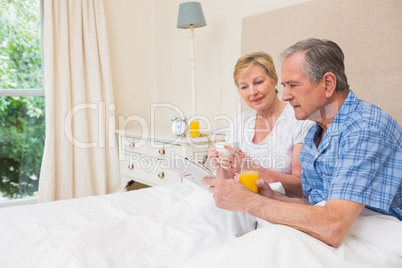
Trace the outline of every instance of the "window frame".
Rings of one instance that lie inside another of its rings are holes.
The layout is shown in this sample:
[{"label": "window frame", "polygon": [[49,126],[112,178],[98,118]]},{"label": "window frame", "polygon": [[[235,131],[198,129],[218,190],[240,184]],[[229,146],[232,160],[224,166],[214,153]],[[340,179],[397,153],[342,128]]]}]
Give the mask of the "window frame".
[{"label": "window frame", "polygon": [[44,91],[43,89],[0,89],[0,96],[6,97],[9,96],[45,96]]}]

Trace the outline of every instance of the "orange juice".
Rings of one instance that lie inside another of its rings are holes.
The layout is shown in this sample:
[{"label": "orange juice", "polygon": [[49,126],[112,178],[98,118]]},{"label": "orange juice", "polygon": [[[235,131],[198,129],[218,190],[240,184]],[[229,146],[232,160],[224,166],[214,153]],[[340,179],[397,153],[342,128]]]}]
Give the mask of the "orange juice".
[{"label": "orange juice", "polygon": [[191,137],[198,137],[199,135],[199,121],[193,121],[191,122],[190,123],[190,133]]},{"label": "orange juice", "polygon": [[249,189],[254,192],[258,192],[258,188],[256,184],[255,183],[258,179],[259,175],[258,172],[254,171],[244,171],[246,172],[242,172],[240,176],[240,183],[247,187]]}]

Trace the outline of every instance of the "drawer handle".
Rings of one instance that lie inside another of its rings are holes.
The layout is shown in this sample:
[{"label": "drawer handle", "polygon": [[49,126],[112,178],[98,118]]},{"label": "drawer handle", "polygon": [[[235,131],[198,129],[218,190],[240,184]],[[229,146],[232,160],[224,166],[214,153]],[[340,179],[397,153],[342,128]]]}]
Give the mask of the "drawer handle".
[{"label": "drawer handle", "polygon": [[135,149],[135,143],[134,142],[130,142],[128,145],[128,147],[133,149],[134,147]]},{"label": "drawer handle", "polygon": [[165,154],[165,150],[163,149],[159,149],[159,153],[160,155],[164,155]]},{"label": "drawer handle", "polygon": [[134,164],[132,163],[128,165],[128,169],[131,170],[135,169],[134,168]]},{"label": "drawer handle", "polygon": [[163,173],[165,172],[159,172],[158,175],[159,178],[162,179],[163,179],[165,174]]}]

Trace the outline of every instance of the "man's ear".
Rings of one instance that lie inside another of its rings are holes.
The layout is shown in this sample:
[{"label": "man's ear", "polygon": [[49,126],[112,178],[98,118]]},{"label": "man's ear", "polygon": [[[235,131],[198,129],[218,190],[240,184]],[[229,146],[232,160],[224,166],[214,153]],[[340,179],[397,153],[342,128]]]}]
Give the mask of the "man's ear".
[{"label": "man's ear", "polygon": [[324,83],[325,87],[326,97],[329,98],[334,94],[336,87],[336,75],[331,72],[326,72],[323,77],[324,79]]}]

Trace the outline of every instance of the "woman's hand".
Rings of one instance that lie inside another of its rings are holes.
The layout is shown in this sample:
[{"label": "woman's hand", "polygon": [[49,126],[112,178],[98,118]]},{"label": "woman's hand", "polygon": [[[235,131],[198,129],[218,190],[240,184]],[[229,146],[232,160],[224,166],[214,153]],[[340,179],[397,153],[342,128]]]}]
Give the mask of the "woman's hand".
[{"label": "woman's hand", "polygon": [[235,153],[239,152],[233,148],[229,146],[225,145],[225,149],[226,149],[232,153],[233,155],[226,154],[218,151],[215,146],[211,146],[208,150],[208,158],[210,159],[210,163],[216,167],[220,167],[224,169],[233,173],[235,172],[235,168],[240,168],[240,165],[237,165],[237,162],[235,162]]},{"label": "woman's hand", "polygon": [[240,174],[241,172],[241,165],[244,158],[250,158],[247,154],[240,150],[238,151],[233,148],[229,146],[225,145],[225,148],[233,154],[233,156],[229,156],[226,154],[218,153],[223,155],[222,156],[224,159],[225,157],[230,160],[230,171],[234,173],[235,174]]},{"label": "woman's hand", "polygon": [[210,146],[212,147],[209,147],[208,152],[208,158],[210,159],[210,163],[213,165],[218,165],[219,161],[219,159],[218,152],[214,146]]}]

